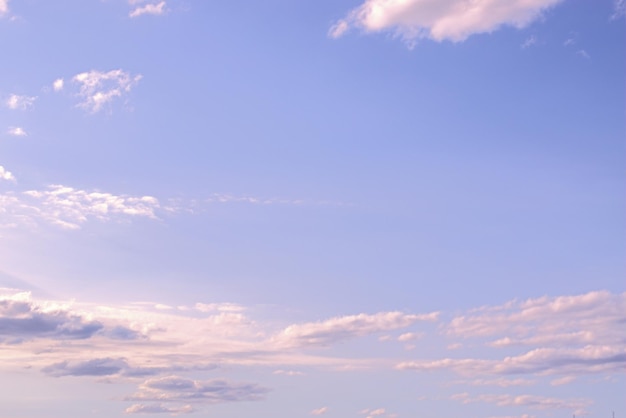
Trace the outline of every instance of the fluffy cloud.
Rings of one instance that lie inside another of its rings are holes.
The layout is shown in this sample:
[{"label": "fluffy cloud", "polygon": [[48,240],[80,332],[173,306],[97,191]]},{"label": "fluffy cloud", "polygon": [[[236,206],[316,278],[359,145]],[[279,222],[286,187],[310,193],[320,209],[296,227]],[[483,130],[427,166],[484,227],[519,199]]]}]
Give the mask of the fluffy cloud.
[{"label": "fluffy cloud", "polygon": [[[147,14],[154,15],[161,15],[165,13],[166,9],[165,10],[166,2],[162,1],[158,3],[150,3],[143,6],[137,6],[129,13],[129,17],[133,18],[136,17]],[[131,1],[131,4],[135,4],[139,2],[136,1]]]},{"label": "fluffy cloud", "polygon": [[[4,180],[13,181],[15,180],[15,178],[11,172],[7,170],[2,166],[0,164],[0,180]],[[1,205],[0,207],[1,210]],[[1,200],[0,203],[1,204]]]},{"label": "fluffy cloud", "polygon": [[94,113],[99,111],[106,105],[111,103],[114,99],[119,98],[129,93],[142,77],[141,75],[135,75],[133,76],[129,73],[118,69],[104,72],[94,70],[81,73],[73,77],[72,81],[79,85],[79,90],[78,95],[83,101],[78,105]]},{"label": "fluffy cloud", "polygon": [[54,91],[57,92],[63,90],[64,86],[64,80],[63,78],[59,78],[55,80],[52,85]]},{"label": "fluffy cloud", "polygon": [[23,128],[19,127],[11,127],[7,130],[7,134],[8,134],[12,136],[27,136],[27,134],[25,130]]},{"label": "fluffy cloud", "polygon": [[449,40],[459,42],[474,34],[491,32],[504,25],[522,28],[539,18],[545,10],[561,2],[563,0],[365,0],[365,2],[353,10],[330,29],[329,35],[334,38],[340,37],[351,28],[358,28],[368,32],[393,31],[397,35],[408,41],[414,41],[421,38],[427,38],[437,41]]},{"label": "fluffy cloud", "polygon": [[15,94],[11,94],[5,101],[5,105],[10,109],[15,110],[26,110],[32,108],[37,97],[25,96]]},{"label": "fluffy cloud", "polygon": [[406,314],[401,312],[383,312],[372,315],[362,314],[334,318],[321,322],[315,322],[292,325],[288,327],[274,339],[281,345],[298,347],[299,346],[326,346],[339,341],[381,332],[407,327],[418,321],[435,321],[438,317],[438,313],[419,315]]}]

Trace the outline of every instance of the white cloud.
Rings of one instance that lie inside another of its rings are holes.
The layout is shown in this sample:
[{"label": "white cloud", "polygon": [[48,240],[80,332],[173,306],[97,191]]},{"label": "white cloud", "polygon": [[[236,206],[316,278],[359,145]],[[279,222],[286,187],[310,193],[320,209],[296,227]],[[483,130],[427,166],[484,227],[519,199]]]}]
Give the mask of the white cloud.
[{"label": "white cloud", "polygon": [[316,409],[310,412],[311,415],[321,415],[325,414],[328,410],[328,407],[322,407],[318,409]]},{"label": "white cloud", "polygon": [[[11,172],[7,170],[2,166],[0,164],[0,180],[15,181],[15,178]],[[1,210],[1,206],[0,208]]]},{"label": "white cloud", "polygon": [[288,327],[275,337],[275,341],[280,345],[289,346],[327,346],[339,341],[381,332],[404,328],[418,321],[436,321],[439,313],[434,313],[419,315],[407,314],[400,312],[382,312],[373,315],[363,314],[338,317],[321,322],[313,322],[301,324],[295,324]]},{"label": "white cloud", "polygon": [[26,110],[32,108],[35,101],[38,97],[34,97],[22,95],[12,94],[5,100],[5,104],[9,109],[16,110]]},{"label": "white cloud", "polygon": [[365,2],[350,12],[347,16],[336,23],[329,32],[330,36],[335,38],[343,35],[350,28],[358,28],[368,32],[392,31],[397,35],[410,42],[424,37],[437,41],[449,40],[455,42],[462,41],[474,34],[491,32],[505,25],[521,28],[525,27],[540,17],[545,10],[561,2],[563,0],[365,0]]},{"label": "white cloud", "polygon": [[165,413],[173,415],[177,415],[185,413],[190,413],[195,412],[191,405],[185,405],[181,407],[173,407],[160,404],[144,405],[146,404],[134,404],[126,409],[124,413],[131,414],[135,413],[144,414],[156,414]]},{"label": "white cloud", "polygon": [[593,403],[587,399],[563,399],[531,395],[518,395],[500,394],[496,395],[488,394],[484,394],[473,397],[466,393],[462,393],[453,396],[452,399],[459,401],[465,404],[480,402],[495,404],[499,406],[519,406],[528,407],[532,409],[545,410],[560,409],[574,411],[575,414],[582,415],[587,413],[586,409]]},{"label": "white cloud", "polygon": [[[122,217],[142,217],[156,219],[155,211],[160,208],[159,200],[150,196],[137,196],[119,195],[94,191],[86,191],[60,185],[53,185],[43,190],[34,190],[26,191],[20,194],[12,193],[5,195],[5,199],[0,199],[0,210],[4,212],[8,218],[11,213],[15,218],[30,219],[31,223],[42,220],[64,228],[77,229],[84,223],[92,219],[104,221]],[[12,175],[2,169],[0,175],[7,179],[12,179]]]},{"label": "white cloud", "polygon": [[7,134],[14,136],[27,136],[27,134],[23,128],[19,127],[11,127],[7,130]]},{"label": "white cloud", "polygon": [[[166,2],[162,1],[158,3],[145,4],[147,5],[137,7],[129,13],[129,17],[133,18],[136,17],[147,14],[154,15],[161,15],[165,13]],[[131,1],[131,4],[138,3]]]},{"label": "white cloud", "polygon": [[80,106],[94,113],[98,112],[106,105],[112,102],[114,99],[119,98],[129,93],[134,86],[138,83],[142,76],[138,75],[131,76],[130,73],[118,69],[106,72],[102,72],[94,70],[78,74],[71,80],[79,85],[79,90],[78,95],[82,100]]},{"label": "white cloud", "polygon": [[4,14],[8,13],[9,10],[8,5],[9,0],[0,0],[0,16],[4,15]]},{"label": "white cloud", "polygon": [[54,91],[57,92],[63,90],[64,86],[64,80],[63,78],[59,78],[55,80],[52,85]]}]

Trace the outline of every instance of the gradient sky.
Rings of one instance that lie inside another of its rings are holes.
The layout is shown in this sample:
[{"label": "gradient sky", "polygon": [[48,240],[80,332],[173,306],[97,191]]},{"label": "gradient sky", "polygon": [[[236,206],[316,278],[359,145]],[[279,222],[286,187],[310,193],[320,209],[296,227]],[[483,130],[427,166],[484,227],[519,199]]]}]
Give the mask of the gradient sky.
[{"label": "gradient sky", "polygon": [[186,415],[198,417],[458,418],[603,417],[625,417],[626,307],[625,271],[626,3],[622,0],[266,0],[262,1],[156,0],[0,0],[0,415],[4,418],[65,418]]}]

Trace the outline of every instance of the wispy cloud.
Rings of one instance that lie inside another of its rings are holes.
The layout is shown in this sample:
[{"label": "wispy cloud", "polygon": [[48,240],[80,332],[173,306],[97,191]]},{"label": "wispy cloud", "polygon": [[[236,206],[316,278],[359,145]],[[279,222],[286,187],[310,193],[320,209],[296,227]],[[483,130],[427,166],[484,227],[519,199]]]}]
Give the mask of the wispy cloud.
[{"label": "wispy cloud", "polygon": [[143,404],[134,404],[126,409],[124,413],[131,414],[163,414],[178,415],[186,413],[190,413],[195,412],[191,405],[177,406],[168,406],[161,404],[153,404],[149,405]]},{"label": "wispy cloud", "polygon": [[610,17],[613,19],[617,19],[626,16],[626,0],[614,0],[614,12],[612,16]]},{"label": "wispy cloud", "polygon": [[473,34],[492,32],[505,25],[523,28],[539,18],[543,12],[563,0],[538,0],[530,2],[521,0],[515,0],[504,2],[497,2],[489,0],[441,0],[437,2],[417,0],[365,0],[363,4],[353,10],[331,27],[328,35],[334,38],[340,37],[351,28],[357,28],[370,33],[374,32],[389,31],[409,42],[424,38],[440,41],[449,40],[455,42],[463,41]]},{"label": "wispy cloud", "polygon": [[537,44],[537,37],[534,35],[532,35],[526,39],[522,44],[521,47],[522,49],[526,49],[536,44]]},{"label": "wispy cloud", "polygon": [[43,190],[32,190],[17,194],[13,193],[6,196],[13,198],[0,203],[5,212],[9,212],[21,217],[29,218],[33,221],[42,220],[69,229],[76,229],[89,220],[94,219],[103,221],[121,217],[143,217],[156,219],[155,211],[161,206],[156,198],[149,196],[133,196],[82,190],[60,185],[53,185]]},{"label": "wispy cloud", "polygon": [[22,95],[12,94],[5,100],[5,104],[9,109],[16,110],[26,110],[32,108],[37,97],[35,96],[30,96]]},{"label": "wispy cloud", "polygon": [[452,396],[452,399],[459,401],[465,404],[479,402],[494,404],[498,406],[509,406],[528,407],[532,409],[543,410],[567,410],[572,411],[578,415],[586,414],[586,409],[593,403],[589,400],[585,399],[564,399],[541,396],[529,395],[520,395],[498,394],[499,395],[486,394],[471,396],[467,393],[463,393]]},{"label": "wispy cloud", "polygon": [[[157,3],[151,3],[136,7],[129,13],[129,17],[133,18],[138,17],[142,15],[163,15],[166,11],[165,6],[166,8],[166,1],[162,1]],[[136,1],[132,1],[129,3],[134,4],[139,3]]]},{"label": "wispy cloud", "polygon": [[310,412],[311,415],[313,415],[317,416],[325,414],[328,410],[330,408],[326,407],[321,407]]},{"label": "wispy cloud", "polygon": [[120,98],[128,94],[132,89],[141,79],[142,75],[133,75],[120,69],[103,72],[94,70],[78,74],[73,77],[72,81],[79,86],[78,97],[82,100],[78,105],[93,113],[97,112],[117,98]]}]

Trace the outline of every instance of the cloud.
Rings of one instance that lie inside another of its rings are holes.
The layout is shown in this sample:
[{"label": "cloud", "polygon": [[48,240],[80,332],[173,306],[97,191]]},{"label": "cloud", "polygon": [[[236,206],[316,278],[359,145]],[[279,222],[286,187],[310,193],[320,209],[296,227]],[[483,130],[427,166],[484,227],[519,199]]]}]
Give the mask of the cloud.
[{"label": "cloud", "polygon": [[261,400],[269,390],[256,384],[250,383],[235,383],[222,379],[215,379],[202,381],[189,379],[177,376],[168,376],[146,380],[140,387],[138,392],[128,397],[127,400],[144,402],[149,401],[172,402],[198,402],[209,404],[229,402],[252,401]]},{"label": "cloud", "polygon": [[9,10],[8,5],[9,0],[0,0],[0,16],[2,16],[8,13]]},{"label": "cloud", "polygon": [[591,58],[587,51],[583,49],[581,49],[577,51],[576,50],[576,54],[585,59],[589,59]]},{"label": "cloud", "polygon": [[318,409],[316,409],[310,412],[311,415],[321,415],[325,414],[328,410],[330,408],[326,407],[322,407]]},{"label": "cloud", "polygon": [[9,109],[16,110],[26,110],[32,108],[37,97],[33,96],[21,96],[16,94],[12,94],[5,100],[5,104]]},{"label": "cloud", "polygon": [[0,199],[0,211],[22,221],[26,219],[33,223],[37,220],[42,220],[67,229],[78,229],[84,223],[92,219],[104,221],[122,217],[142,217],[156,220],[156,212],[160,207],[159,199],[149,196],[132,196],[76,189],[60,185],[53,185],[43,190],[32,190],[23,192],[19,194],[6,194],[4,199]]},{"label": "cloud", "polygon": [[382,312],[373,315],[363,314],[339,317],[333,318],[325,321],[291,325],[275,337],[275,341],[281,345],[290,346],[327,346],[340,341],[377,333],[406,327],[418,321],[435,321],[438,317],[438,313],[419,315],[405,314],[401,312]]},{"label": "cloud", "polygon": [[52,85],[54,91],[57,92],[63,90],[64,86],[64,80],[63,78],[59,78],[55,80]]},{"label": "cloud", "polygon": [[537,39],[535,35],[532,35],[526,39],[522,44],[521,47],[522,49],[526,49],[536,44],[537,43]]},{"label": "cloud", "polygon": [[78,315],[72,314],[62,307],[53,305],[40,305],[33,302],[29,292],[23,292],[10,295],[0,295],[0,343],[17,344],[33,338],[63,339],[88,339],[104,328],[101,322],[91,321]]},{"label": "cloud", "polygon": [[124,359],[118,359],[104,358],[102,359],[95,359],[86,361],[72,362],[65,361],[48,366],[42,369],[43,372],[49,375],[57,377],[66,376],[106,376],[118,374],[129,366]]},{"label": "cloud", "polygon": [[305,375],[303,372],[290,370],[276,370],[272,373],[276,375],[296,376],[303,376]]},{"label": "cloud", "polygon": [[596,291],[573,296],[544,297],[522,301],[512,301],[500,306],[479,308],[468,315],[458,316],[452,319],[446,329],[447,335],[468,338],[497,336],[503,334],[507,337],[500,338],[490,343],[495,346],[536,345],[549,345],[569,346],[573,344],[586,345],[591,343],[602,344],[613,344],[626,341],[625,332],[616,332],[626,319],[626,293],[614,294],[604,291]]},{"label": "cloud", "polygon": [[587,399],[563,399],[531,395],[518,395],[500,394],[496,395],[488,394],[484,394],[473,397],[466,393],[461,394],[453,395],[452,399],[459,401],[465,404],[480,402],[495,404],[499,406],[517,406],[528,407],[532,409],[544,410],[561,409],[570,410],[579,415],[586,414],[586,409],[593,403]]},{"label": "cloud", "polygon": [[475,34],[492,32],[505,25],[520,28],[525,27],[540,18],[543,12],[561,2],[562,0],[408,0],[365,0],[363,4],[354,9],[330,28],[329,35],[334,38],[340,37],[351,28],[357,28],[369,33],[390,31],[409,42],[424,38],[440,41],[446,40],[460,42]]},{"label": "cloud", "polygon": [[148,405],[142,404],[134,404],[126,409],[124,413],[131,414],[158,414],[165,413],[173,415],[177,415],[185,413],[191,413],[195,410],[189,405],[185,405],[181,407],[172,407],[161,404]]},{"label": "cloud", "polygon": [[614,0],[614,12],[612,16],[610,17],[613,19],[618,19],[618,18],[626,16],[626,0]]},{"label": "cloud", "polygon": [[[2,166],[0,164],[0,180],[15,181],[15,178],[11,172],[7,170]],[[0,203],[1,205],[1,200]]]},{"label": "cloud", "polygon": [[23,128],[19,127],[11,127],[7,130],[7,134],[8,134],[12,136],[27,136],[27,134],[25,130]]},{"label": "cloud", "polygon": [[78,95],[83,101],[78,105],[93,113],[100,111],[106,105],[111,103],[114,99],[119,98],[129,93],[136,84],[141,80],[142,76],[140,75],[131,76],[131,74],[120,69],[104,72],[94,70],[78,74],[73,77],[72,81],[79,85],[79,90]]},{"label": "cloud", "polygon": [[147,14],[154,15],[161,15],[165,13],[166,2],[162,1],[158,3],[145,4],[147,5],[137,7],[129,13],[129,17],[134,18],[143,15]]}]

